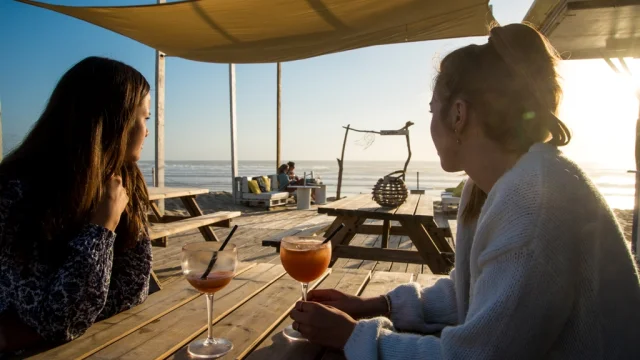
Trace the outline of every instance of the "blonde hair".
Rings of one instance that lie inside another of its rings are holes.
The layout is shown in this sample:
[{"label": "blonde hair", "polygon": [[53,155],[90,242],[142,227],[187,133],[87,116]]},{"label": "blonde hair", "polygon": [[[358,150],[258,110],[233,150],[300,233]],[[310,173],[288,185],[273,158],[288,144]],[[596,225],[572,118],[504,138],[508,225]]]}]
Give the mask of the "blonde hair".
[{"label": "blonde hair", "polygon": [[[546,38],[531,26],[524,24],[512,24],[502,27],[492,27],[487,44],[466,46],[450,53],[441,61],[439,73],[435,81],[435,91],[442,103],[441,119],[448,119],[452,105],[457,100],[462,100],[482,121],[483,132],[490,139],[499,144],[507,151],[523,154],[536,142],[546,142],[558,146],[568,145],[572,137],[568,127],[556,116],[562,93],[556,68],[559,56]],[[468,204],[462,212],[463,221],[478,217],[487,195],[474,184]]]}]

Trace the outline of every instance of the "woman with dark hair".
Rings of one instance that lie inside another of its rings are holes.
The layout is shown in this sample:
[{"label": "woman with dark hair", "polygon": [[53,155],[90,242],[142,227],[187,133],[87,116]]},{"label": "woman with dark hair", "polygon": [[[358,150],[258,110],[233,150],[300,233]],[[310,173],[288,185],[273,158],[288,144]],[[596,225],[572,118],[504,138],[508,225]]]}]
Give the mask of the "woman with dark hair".
[{"label": "woman with dark hair", "polygon": [[296,182],[300,180],[298,176],[295,173],[295,162],[291,161],[290,161],[287,163],[288,167],[288,174],[291,181],[296,181]]},{"label": "woman with dark hair", "polygon": [[561,91],[556,70],[557,55],[544,37],[531,27],[521,24],[492,28],[487,44],[466,46],[451,53],[442,60],[431,103],[431,135],[444,170],[450,172],[464,171],[469,177],[462,192],[456,241],[455,271],[430,287],[422,288],[416,283],[401,285],[386,295],[375,298],[362,298],[331,290],[310,291],[308,302],[299,302],[291,314],[295,328],[312,342],[344,350],[348,359],[635,359],[640,355],[640,284],[637,267],[611,209],[585,173],[557,148],[570,142],[570,131],[556,115]]},{"label": "woman with dark hair", "polygon": [[279,167],[277,176],[278,182],[278,191],[285,192],[285,191],[294,193],[295,189],[290,189],[288,186],[295,185],[295,181],[291,181],[289,174],[289,164],[283,164]]},{"label": "woman with dark hair", "polygon": [[144,140],[148,133],[146,122],[149,116],[150,86],[140,72],[125,64],[105,58],[90,57],[81,61],[66,72],[55,88],[44,111],[22,143],[0,165],[0,311],[0,352],[21,349],[43,342],[69,341],[83,334],[93,323],[139,304],[147,298],[152,259],[150,242],[147,234],[146,214],[148,196],[144,178],[137,165]]}]

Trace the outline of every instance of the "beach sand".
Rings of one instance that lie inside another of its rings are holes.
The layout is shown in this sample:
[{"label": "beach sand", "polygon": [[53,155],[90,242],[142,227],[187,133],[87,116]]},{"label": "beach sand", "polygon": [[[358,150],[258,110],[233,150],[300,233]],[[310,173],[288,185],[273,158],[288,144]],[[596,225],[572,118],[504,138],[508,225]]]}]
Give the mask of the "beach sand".
[{"label": "beach sand", "polygon": [[[295,209],[293,203],[286,207],[277,207],[269,210],[259,207],[251,207],[235,204],[231,193],[221,191],[197,196],[196,198],[199,206],[205,214],[220,211],[241,211],[243,214],[270,211],[279,211]],[[632,210],[624,210],[614,209],[614,213],[619,222],[627,241],[630,241],[631,238],[633,214]],[[167,199],[165,203],[165,207],[167,215],[188,215],[179,199]]]}]

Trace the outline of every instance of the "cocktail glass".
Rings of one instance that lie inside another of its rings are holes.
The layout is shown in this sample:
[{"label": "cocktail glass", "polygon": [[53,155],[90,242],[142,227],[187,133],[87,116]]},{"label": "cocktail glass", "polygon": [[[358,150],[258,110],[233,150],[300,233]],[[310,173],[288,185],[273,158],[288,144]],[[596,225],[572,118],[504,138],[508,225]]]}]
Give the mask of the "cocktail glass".
[{"label": "cocktail glass", "polygon": [[[328,267],[331,259],[331,242],[323,243],[324,238],[312,237],[293,237],[282,238],[280,245],[280,255],[282,265],[290,276],[301,283],[303,301],[307,301],[307,294],[309,283],[314,281],[321,277]],[[295,331],[291,325],[283,329],[283,334],[288,338],[295,341],[302,340],[306,340],[299,331]]]},{"label": "cocktail glass", "polygon": [[[222,242],[198,242],[187,244],[182,248],[181,261],[182,270],[188,282],[197,290],[205,295],[207,303],[208,332],[206,339],[196,340],[189,344],[188,351],[191,356],[198,358],[219,358],[232,350],[233,345],[229,340],[221,338],[212,338],[213,302],[214,294],[229,284],[235,275],[237,263],[237,254],[236,245],[228,244],[223,251],[219,251]],[[214,256],[215,261],[206,278],[202,277]]]}]

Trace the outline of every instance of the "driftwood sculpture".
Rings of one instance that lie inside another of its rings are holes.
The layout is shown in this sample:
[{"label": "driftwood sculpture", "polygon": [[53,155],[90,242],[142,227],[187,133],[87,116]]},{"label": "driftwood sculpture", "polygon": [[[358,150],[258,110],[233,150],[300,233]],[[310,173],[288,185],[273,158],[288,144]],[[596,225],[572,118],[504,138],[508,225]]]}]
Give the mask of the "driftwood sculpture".
[{"label": "driftwood sculpture", "polygon": [[[391,185],[391,183],[397,184],[399,179],[403,184],[406,180],[406,173],[412,155],[410,142],[409,129],[414,123],[409,121],[401,128],[397,130],[383,130],[379,131],[367,130],[360,130],[352,128],[348,125],[342,128],[346,129],[342,149],[341,158],[337,159],[339,168],[336,200],[340,199],[342,182],[345,148],[349,131],[353,131],[361,133],[385,136],[405,136],[408,150],[408,156],[403,169],[390,174],[386,176],[387,180],[387,185]],[[402,186],[390,186],[389,189],[394,188],[395,190],[391,192],[378,191],[380,202],[376,201],[382,206],[391,206],[401,200],[399,205],[406,200],[406,196],[395,196],[396,200],[392,200],[392,193],[397,195],[403,191],[409,193],[405,185],[402,191]],[[374,137],[369,138],[365,138],[365,146],[367,147],[373,142]],[[380,185],[380,189],[388,187]],[[374,187],[374,199],[376,199],[375,195],[376,191]]]}]

